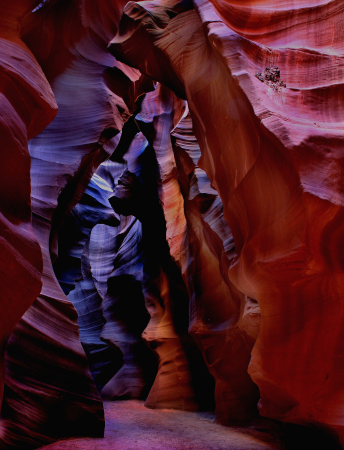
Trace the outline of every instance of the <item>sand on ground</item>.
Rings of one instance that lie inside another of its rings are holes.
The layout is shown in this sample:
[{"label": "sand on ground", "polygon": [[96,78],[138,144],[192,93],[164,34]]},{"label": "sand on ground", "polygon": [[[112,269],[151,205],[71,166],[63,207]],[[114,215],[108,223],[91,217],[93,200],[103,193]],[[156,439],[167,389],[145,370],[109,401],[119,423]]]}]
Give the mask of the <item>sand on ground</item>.
[{"label": "sand on ground", "polygon": [[154,410],[145,408],[142,401],[132,400],[122,401],[104,402],[106,425],[104,438],[77,438],[61,440],[55,443],[42,447],[41,450],[153,450],[280,450],[284,449],[281,432],[268,422],[258,422],[248,427],[243,428],[235,427],[224,427],[215,423],[213,413],[196,413],[172,410]]}]

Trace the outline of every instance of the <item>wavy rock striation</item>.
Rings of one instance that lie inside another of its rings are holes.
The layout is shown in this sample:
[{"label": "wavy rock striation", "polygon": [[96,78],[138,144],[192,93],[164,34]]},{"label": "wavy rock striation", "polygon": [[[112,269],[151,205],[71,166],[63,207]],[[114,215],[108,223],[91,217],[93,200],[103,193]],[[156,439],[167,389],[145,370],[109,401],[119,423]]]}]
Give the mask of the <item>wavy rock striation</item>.
[{"label": "wavy rock striation", "polygon": [[155,374],[155,358],[141,339],[141,335],[149,320],[142,293],[143,264],[141,246],[141,223],[134,217],[116,216],[108,200],[119,177],[123,170],[123,165],[108,160],[98,168],[97,174],[92,177],[90,184],[81,200],[64,220],[64,225],[59,232],[59,256],[54,266],[55,272],[60,283],[68,292],[68,296],[78,311],[81,342],[86,352],[93,377],[103,398],[136,398],[145,397]]},{"label": "wavy rock striation", "polygon": [[187,244],[184,249],[183,258],[184,278],[187,284],[190,297],[190,316],[189,331],[195,339],[202,352],[209,369],[215,380],[216,420],[220,423],[226,425],[248,420],[257,414],[257,404],[259,397],[259,391],[247,373],[252,348],[258,334],[260,325],[260,311],[257,302],[242,294],[232,283],[228,275],[228,268],[236,256],[233,238],[229,227],[223,217],[223,205],[217,193],[211,186],[206,174],[198,165],[201,154],[197,141],[192,132],[192,120],[188,114],[173,131],[174,143],[173,147],[178,169],[178,178],[184,198],[184,207],[187,226]]},{"label": "wavy rock striation", "polygon": [[[105,398],[148,397],[145,406],[193,410],[210,406],[212,385],[205,363],[215,380],[216,419],[225,425],[254,416],[260,388],[259,408],[262,415],[292,423],[317,426],[333,434],[344,446],[344,410],[342,329],[344,284],[342,155],[343,137],[343,37],[344,5],[338,0],[312,2],[263,0],[163,0],[135,3],[100,0],[44,1],[16,0],[0,8],[0,126],[3,146],[0,185],[0,281],[1,303],[0,380],[1,418],[0,449],[31,448],[71,435],[103,435],[103,406],[96,386]],[[7,368],[4,392],[4,354],[6,345]],[[111,161],[94,171],[111,155]]]},{"label": "wavy rock striation", "polygon": [[[181,271],[182,255],[186,241],[186,220],[184,212],[184,202],[178,179],[178,173],[171,140],[171,133],[186,111],[186,102],[176,97],[167,87],[157,85],[155,90],[147,94],[135,119],[140,129],[145,136],[154,152],[156,162],[151,161],[150,166],[156,165],[156,181],[158,189],[155,195],[152,184],[150,188],[147,181],[154,176],[145,168],[141,175],[146,191],[144,200],[147,207],[142,220],[145,258],[144,269],[145,274],[144,291],[147,306],[151,319],[143,334],[144,338],[155,351],[159,359],[159,371],[145,404],[153,408],[169,407],[187,410],[210,408],[213,400],[213,383],[195,343],[188,333],[189,315],[189,297]],[[152,201],[154,195],[159,203]]]},{"label": "wavy rock striation", "polygon": [[[23,29],[23,38],[39,62],[53,90],[60,110],[52,124],[30,143],[33,221],[34,229],[43,253],[43,287],[40,295],[16,327],[7,346],[8,361],[5,398],[2,413],[2,444],[8,448],[31,448],[71,435],[102,435],[104,426],[102,404],[89,371],[86,357],[80,342],[76,311],[61,289],[53,271],[52,262],[56,257],[58,228],[64,215],[77,203],[96,169],[115,149],[124,122],[130,114],[122,98],[125,92],[128,99],[135,98],[140,85],[140,73],[117,62],[106,50],[107,43],[116,31],[123,4],[116,4],[72,1],[67,4],[63,1],[43,2],[27,20]],[[40,264],[36,262],[37,269],[33,276],[39,277]],[[115,85],[120,92],[121,96],[111,90]],[[49,113],[41,123],[46,126]],[[38,288],[32,292],[40,293]],[[29,180],[28,170],[25,177]]]},{"label": "wavy rock striation", "polygon": [[20,39],[20,32],[22,21],[32,8],[36,6],[37,2],[28,0],[24,1],[17,0],[9,4],[1,3],[0,8],[0,119],[1,141],[0,196],[0,302],[1,306],[0,325],[0,406],[2,401],[4,384],[5,366],[4,353],[7,341],[19,319],[32,303],[39,293],[41,288],[42,256],[40,248],[32,228],[31,218],[30,181],[30,157],[28,149],[28,141],[40,132],[50,123],[56,114],[57,108],[53,93],[42,71],[32,53]]},{"label": "wavy rock striation", "polygon": [[[249,372],[259,387],[261,396],[259,406],[261,414],[288,422],[317,425],[331,432],[344,444],[343,373],[344,369],[341,333],[343,317],[343,265],[341,248],[343,204],[341,158],[340,148],[343,142],[342,102],[339,93],[343,82],[342,59],[343,35],[340,31],[344,10],[342,3],[335,0],[312,3],[259,1],[255,2],[218,1],[212,5],[202,0],[195,0],[195,6],[190,2],[128,3],[117,34],[109,49],[119,59],[166,85],[188,102],[196,136],[202,152],[200,163],[223,201],[224,215],[232,230],[237,255],[229,268],[229,278],[239,291],[259,302],[262,318],[260,333],[253,350]],[[261,80],[255,75],[266,71],[269,76]]]},{"label": "wavy rock striation", "polygon": [[[155,90],[140,100],[139,112],[125,124],[121,138],[111,159],[118,162],[108,162],[100,166],[80,202],[66,218],[59,237],[59,256],[55,264],[55,271],[61,284],[78,311],[81,341],[86,351],[97,386],[103,398],[145,398],[149,392],[146,405],[153,408],[169,407],[193,410],[206,407],[212,399],[211,380],[200,353],[188,332],[188,296],[178,264],[185,232],[184,202],[179,187],[170,134],[185,110],[185,103],[164,87],[158,86]],[[120,217],[118,224],[104,220],[109,212],[108,198]],[[159,359],[159,369],[157,374],[155,360],[150,346]],[[109,198],[114,187],[114,195]],[[149,345],[145,345],[141,335]],[[179,215],[175,220],[176,209]]]},{"label": "wavy rock striation", "polygon": [[[64,291],[77,310],[80,339],[87,356],[91,371],[98,390],[100,390],[118,367],[118,352],[114,351],[105,343],[100,340],[100,334],[103,327],[104,321],[100,308],[102,299],[93,281],[89,257],[92,230],[99,224],[110,228],[117,227],[119,221],[107,199],[112,193],[112,187],[109,183],[113,183],[112,174],[118,172],[118,168],[115,163],[108,161],[101,168],[101,172],[108,182],[96,173],[92,178],[85,192],[80,201],[71,212],[64,217],[62,225],[59,230],[58,241],[58,257],[54,265],[54,271],[59,282]],[[110,258],[102,254],[103,264]]]}]

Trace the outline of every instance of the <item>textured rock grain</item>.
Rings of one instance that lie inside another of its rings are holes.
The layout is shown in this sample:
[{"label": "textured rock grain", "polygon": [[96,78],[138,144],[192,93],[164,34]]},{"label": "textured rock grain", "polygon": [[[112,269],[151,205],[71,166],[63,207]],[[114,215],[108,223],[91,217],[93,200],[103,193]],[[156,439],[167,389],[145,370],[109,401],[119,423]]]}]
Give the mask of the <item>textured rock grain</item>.
[{"label": "textured rock grain", "polygon": [[178,169],[178,177],[184,199],[184,206],[187,228],[182,259],[183,275],[187,285],[190,297],[190,310],[189,331],[195,339],[201,350],[210,372],[215,377],[215,388],[216,419],[220,423],[226,425],[250,419],[257,414],[258,390],[247,373],[252,348],[258,334],[260,325],[260,312],[258,304],[236,289],[228,275],[228,268],[236,256],[232,232],[223,217],[223,205],[217,193],[211,186],[206,174],[198,165],[201,154],[197,141],[192,132],[192,121],[189,115],[182,119],[173,132],[174,142],[173,147]]},{"label": "textured rock grain", "polygon": [[[233,233],[237,255],[229,270],[230,281],[242,292],[259,302],[262,315],[261,330],[253,350],[249,372],[260,388],[261,398],[259,405],[261,414],[293,423],[320,425],[335,435],[343,444],[344,440],[342,337],[343,265],[341,249],[343,204],[341,154],[343,142],[341,97],[336,94],[343,82],[342,61],[342,34],[339,29],[344,13],[343,4],[336,0],[306,4],[302,2],[214,2],[217,10],[208,2],[196,0],[195,5],[182,2],[128,3],[118,33],[109,48],[119,58],[169,87],[188,101],[196,135],[202,152],[200,163],[222,199],[225,217]],[[274,89],[256,78],[254,74],[276,66],[286,87]],[[135,41],[146,44],[138,51]]]},{"label": "textured rock grain", "polygon": [[3,395],[5,368],[4,351],[9,337],[19,319],[32,303],[41,290],[42,256],[38,242],[32,228],[31,216],[30,181],[30,157],[28,149],[28,139],[32,138],[51,122],[57,112],[57,106],[51,89],[42,71],[33,55],[20,38],[20,30],[23,19],[38,2],[26,0],[21,1],[17,0],[9,4],[2,2],[0,6],[0,128],[1,138],[0,199],[0,292],[0,406]]},{"label": "textured rock grain", "polygon": [[[102,403],[88,367],[85,348],[98,389],[108,398],[141,397],[150,388],[146,406],[195,410],[211,403],[201,392],[212,392],[206,363],[215,380],[216,419],[225,425],[255,415],[259,388],[261,399],[258,406],[261,415],[297,424],[317,426],[333,434],[344,446],[344,370],[342,337],[344,281],[343,238],[343,34],[344,8],[342,0],[301,1],[251,0],[160,0],[153,2],[55,0],[39,2],[16,0],[0,7],[0,121],[2,160],[0,171],[0,300],[1,304],[0,375],[1,422],[0,448],[33,448],[67,435],[102,435],[104,425]],[[64,244],[61,234],[80,219],[75,240]],[[158,359],[158,373],[150,390],[155,367],[146,379],[145,371],[154,352]],[[101,167],[90,183],[86,197],[81,197],[98,166],[111,155],[112,162]],[[56,260],[58,247],[66,244],[67,253]],[[4,354],[6,345],[7,368],[4,394]],[[80,313],[79,326],[76,312],[66,292]],[[54,274],[53,262],[64,291]]]},{"label": "textured rock grain", "polygon": [[[23,38],[39,62],[53,90],[59,109],[55,120],[36,138],[30,141],[33,218],[34,229],[43,253],[43,286],[40,295],[20,321],[11,336],[7,350],[8,359],[5,400],[2,411],[2,443],[9,448],[36,447],[61,437],[75,435],[102,435],[104,425],[102,403],[91,376],[85,354],[80,342],[76,311],[61,289],[52,269],[52,260],[56,259],[57,243],[57,232],[63,217],[78,201],[99,164],[111,155],[117,144],[124,121],[128,118],[129,112],[122,98],[111,90],[114,85],[127,94],[128,98],[135,97],[140,75],[138,71],[130,69],[119,63],[107,52],[106,45],[114,34],[124,4],[111,2],[57,2],[46,2],[28,17],[22,30]],[[25,193],[28,199],[30,194],[28,186]],[[41,125],[47,125],[46,116]]]}]

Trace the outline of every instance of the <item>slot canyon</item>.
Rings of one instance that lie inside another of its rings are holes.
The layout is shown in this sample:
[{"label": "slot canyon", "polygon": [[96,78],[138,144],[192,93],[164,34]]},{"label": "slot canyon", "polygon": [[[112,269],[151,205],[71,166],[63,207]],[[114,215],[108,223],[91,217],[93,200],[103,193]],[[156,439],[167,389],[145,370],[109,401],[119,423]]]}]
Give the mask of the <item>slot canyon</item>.
[{"label": "slot canyon", "polygon": [[157,0],[137,2],[124,0],[0,0],[0,408],[0,450],[38,449],[137,450],[329,450],[344,447],[344,0]]}]

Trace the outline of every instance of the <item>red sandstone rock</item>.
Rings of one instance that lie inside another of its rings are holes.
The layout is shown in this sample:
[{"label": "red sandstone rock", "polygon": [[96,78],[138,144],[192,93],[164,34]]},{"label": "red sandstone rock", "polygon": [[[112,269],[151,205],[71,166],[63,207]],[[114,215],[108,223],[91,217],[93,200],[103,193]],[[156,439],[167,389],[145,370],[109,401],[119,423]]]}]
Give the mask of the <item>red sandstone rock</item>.
[{"label": "red sandstone rock", "polygon": [[[178,267],[174,262],[179,262],[185,236],[184,202],[179,188],[177,168],[174,159],[170,133],[184,112],[186,104],[165,87],[158,86],[140,102],[140,109],[135,120],[146,136],[140,133],[132,118],[125,124],[120,142],[111,158],[122,163],[107,162],[98,169],[111,185],[117,183],[111,202],[120,215],[120,225],[104,222],[108,209],[109,188],[98,175],[94,176],[82,199],[65,222],[59,233],[59,257],[54,267],[63,287],[78,311],[81,342],[86,350],[93,375],[103,398],[114,399],[147,397],[146,405],[155,408],[169,407],[192,410],[207,407],[213,398],[212,382],[200,353],[188,332],[188,295]],[[150,347],[159,359],[159,370],[157,375],[153,354]],[[110,355],[114,360],[101,360],[101,350],[105,358]],[[141,336],[144,329],[143,337],[149,345],[145,345]],[[104,348],[113,349],[111,354]],[[114,170],[107,170],[112,165]]]},{"label": "red sandstone rock", "polygon": [[343,35],[339,29],[344,13],[342,2],[334,1],[306,5],[302,2],[276,4],[272,2],[217,2],[216,6],[226,23],[209,3],[196,1],[194,10],[192,4],[165,2],[127,5],[120,29],[110,48],[117,57],[166,85],[188,100],[195,132],[203,154],[200,162],[223,201],[225,217],[231,227],[238,256],[229,269],[230,281],[242,292],[258,301],[262,312],[262,324],[249,370],[261,393],[260,410],[263,415],[295,423],[320,425],[344,441],[344,420],[342,394],[343,371],[341,337],[343,285],[343,266],[341,252],[343,202],[340,148],[343,144],[342,107],[338,91],[343,82],[341,52]]},{"label": "red sandstone rock", "polygon": [[175,261],[179,262],[180,258],[180,254],[183,250],[183,241],[186,229],[186,222],[184,212],[184,201],[179,187],[177,169],[172,146],[171,137],[171,133],[188,109],[185,101],[178,98],[169,89],[162,85],[158,85],[155,90],[146,94],[145,98],[142,102],[140,112],[136,115],[135,120],[139,127],[146,137],[149,143],[154,149],[159,167],[159,175],[161,182],[160,200],[163,207],[166,224],[166,238],[170,248],[170,252]]},{"label": "red sandstone rock", "polygon": [[[157,252],[160,271],[155,278],[144,284],[144,292],[147,308],[151,317],[147,327],[144,331],[143,337],[155,351],[159,360],[159,370],[147,399],[145,405],[152,408],[171,408],[189,410],[197,410],[199,406],[196,400],[188,354],[196,353],[198,349],[192,349],[192,341],[187,333],[187,327],[180,327],[179,323],[187,323],[188,294],[177,267],[173,268],[174,264],[179,261],[185,232],[186,222],[184,214],[184,203],[178,182],[178,175],[171,140],[171,132],[181,118],[186,108],[186,102],[178,98],[167,88],[159,85],[156,90],[147,94],[142,103],[140,111],[135,120],[154,150],[159,169],[158,182],[161,186],[159,190],[159,197],[163,210],[164,220],[160,224],[161,241],[156,239],[157,233],[151,241],[150,246],[162,246],[163,240],[168,243],[165,254]],[[147,229],[149,223],[143,229],[143,234]],[[165,264],[172,257],[174,261]]]},{"label": "red sandstone rock", "polygon": [[228,274],[228,268],[236,256],[232,234],[223,217],[223,206],[216,191],[212,188],[204,171],[197,165],[201,155],[198,143],[192,133],[192,124],[191,117],[187,116],[178,125],[172,133],[175,138],[174,151],[177,162],[179,181],[184,198],[184,205],[187,224],[187,244],[184,248],[183,257],[184,274],[190,297],[190,321],[189,330],[201,349],[205,360],[215,380],[216,420],[222,424],[227,425],[250,419],[258,413],[256,407],[259,397],[259,391],[247,373],[247,368],[250,360],[252,347],[259,331],[260,315],[258,304],[237,290],[230,280]]},{"label": "red sandstone rock", "polygon": [[[106,51],[106,45],[116,32],[124,3],[101,1],[49,2],[32,14],[25,27],[24,37],[52,86],[60,109],[55,121],[31,143],[33,224],[44,254],[43,288],[40,296],[18,324],[9,342],[7,384],[2,411],[0,447],[31,447],[71,434],[102,434],[102,410],[79,339],[76,312],[62,292],[52,270],[51,259],[56,257],[56,234],[64,215],[78,202],[95,168],[115,150],[122,126],[140,93],[152,90],[152,83],[139,71],[164,84],[189,104],[194,129],[202,154],[199,162],[187,151],[191,138],[185,144],[177,132],[173,158],[169,134],[180,118],[185,103],[161,88],[146,97],[138,120],[152,147],[145,154],[143,181],[138,154],[128,153],[124,183],[116,189],[120,203],[143,222],[146,249],[143,289],[151,319],[145,335],[160,357],[159,373],[146,404],[190,409],[198,407],[194,395],[187,337],[188,296],[181,275],[181,267],[191,296],[190,330],[195,337],[216,380],[217,417],[224,424],[251,414],[256,392],[245,371],[259,325],[259,311],[253,299],[257,299],[262,313],[262,325],[249,370],[261,393],[260,410],[263,415],[295,423],[320,425],[344,443],[342,326],[343,266],[341,246],[343,206],[342,177],[342,26],[344,10],[341,1],[300,2],[197,0],[190,2],[162,1],[128,5],[111,50],[134,70],[115,60]],[[19,38],[20,21],[37,3],[17,0],[0,8],[1,118],[3,154],[0,193],[2,338],[2,350],[17,321],[39,292],[43,259],[31,226],[29,159],[26,143],[52,120],[57,108],[50,88],[34,57]],[[126,368],[108,388],[112,392],[123,392],[132,356],[129,350]],[[124,346],[129,334],[108,329],[104,335],[109,342]],[[219,200],[196,164],[203,168],[221,198],[228,227],[223,224]],[[232,232],[236,249],[225,247]],[[157,171],[161,171],[161,192]],[[108,324],[116,322],[110,313]],[[120,147],[116,159],[123,157]]]},{"label": "red sandstone rock", "polygon": [[[102,404],[89,371],[86,356],[80,344],[76,311],[59,286],[53,271],[51,259],[56,257],[56,236],[62,218],[79,200],[97,166],[112,153],[119,139],[118,135],[129,112],[122,98],[110,89],[115,85],[127,94],[128,102],[135,96],[141,73],[116,62],[106,49],[107,42],[114,35],[123,4],[119,3],[114,7],[107,2],[58,2],[44,3],[26,22],[23,33],[24,39],[38,60],[51,85],[59,107],[57,117],[48,128],[30,143],[33,217],[34,230],[43,252],[43,285],[41,294],[21,320],[12,334],[7,350],[8,362],[5,401],[2,411],[2,444],[10,447],[35,447],[62,437],[73,435],[102,435],[104,425]],[[31,137],[43,128],[52,117],[47,113],[39,128],[33,131]],[[29,180],[29,160],[27,157],[27,172],[25,176]],[[25,198],[29,199],[29,186],[27,182]],[[40,293],[36,287],[34,294]]]},{"label": "red sandstone rock", "polygon": [[20,38],[21,21],[38,2],[31,0],[16,0],[9,4],[2,2],[0,9],[0,130],[1,137],[0,196],[0,301],[1,308],[0,321],[0,406],[2,401],[5,369],[4,352],[9,337],[18,321],[40,292],[41,286],[42,258],[40,247],[32,229],[31,219],[30,180],[30,158],[27,141],[40,132],[48,125],[55,116],[57,108],[53,93],[42,71],[33,55]]},{"label": "red sandstone rock", "polygon": [[[170,133],[184,112],[185,102],[179,99],[169,90],[158,86],[156,90],[146,96],[135,119],[142,132],[136,135],[124,157],[127,167],[114,190],[114,195],[110,200],[116,212],[120,214],[136,216],[142,222],[142,240],[141,247],[132,248],[133,256],[138,252],[143,251],[143,266],[142,289],[150,320],[142,335],[158,358],[159,368],[145,405],[151,408],[171,408],[189,410],[195,410],[209,405],[212,384],[200,353],[188,332],[188,314],[189,298],[178,264],[185,225],[182,196],[178,184]],[[118,267],[118,272],[123,272],[123,268]]]}]

